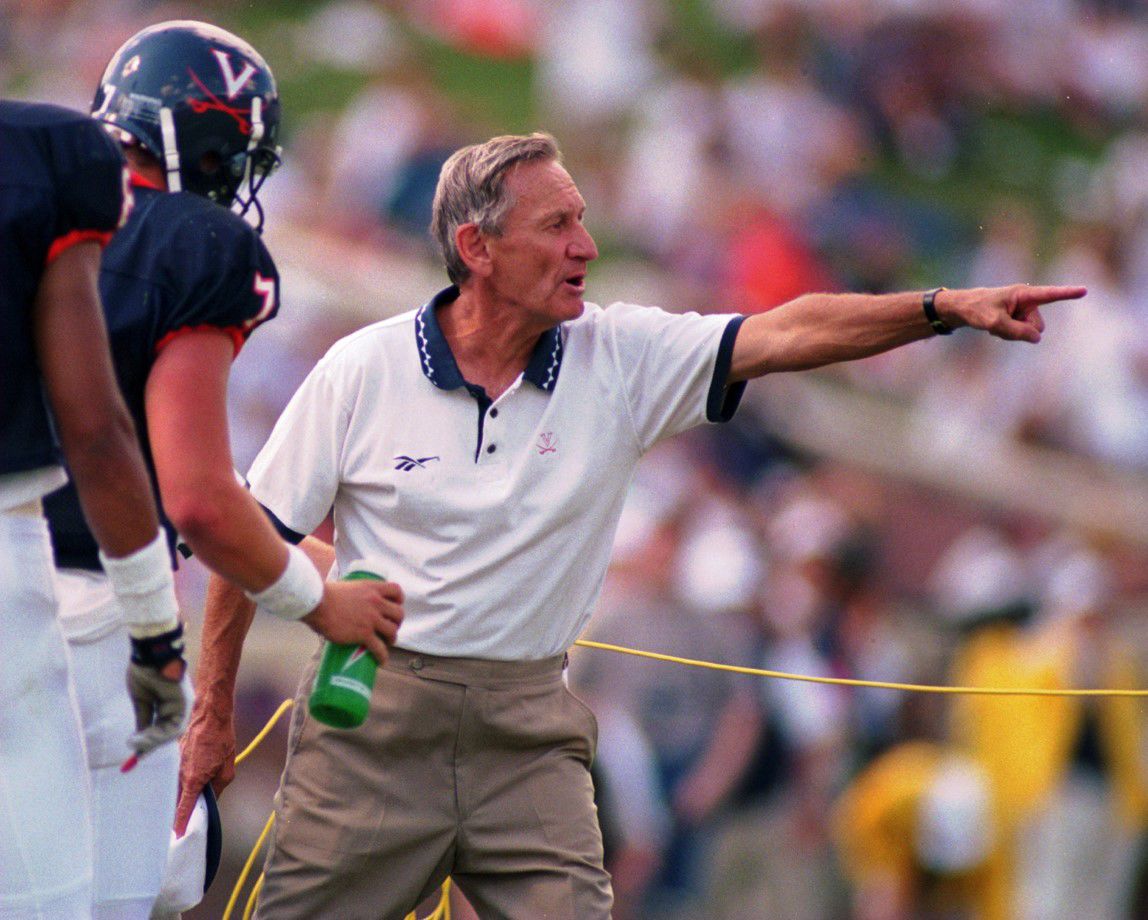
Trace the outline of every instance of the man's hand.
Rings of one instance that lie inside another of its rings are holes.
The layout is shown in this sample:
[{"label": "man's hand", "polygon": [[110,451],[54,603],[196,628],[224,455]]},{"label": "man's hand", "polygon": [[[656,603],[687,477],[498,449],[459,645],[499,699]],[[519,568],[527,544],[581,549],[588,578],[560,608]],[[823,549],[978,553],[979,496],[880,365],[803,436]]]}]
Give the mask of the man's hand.
[{"label": "man's hand", "polygon": [[187,667],[183,654],[183,625],[177,625],[174,629],[157,636],[131,639],[132,650],[126,678],[127,686],[135,714],[137,730],[127,741],[135,753],[124,765],[124,769],[130,769],[134,762],[161,745],[177,738],[186,725],[189,705],[188,689],[183,680]]},{"label": "man's hand", "polygon": [[388,659],[387,646],[394,644],[404,614],[402,589],[394,582],[370,580],[326,582],[322,601],[316,609],[302,618],[312,629],[333,643],[364,645],[381,665]]},{"label": "man's hand", "polygon": [[196,700],[189,727],[181,742],[179,785],[180,790],[174,824],[175,833],[182,837],[202,789],[210,783],[217,796],[231,783],[235,775],[236,741],[231,702],[209,701],[205,696]]},{"label": "man's hand", "polygon": [[1039,342],[1045,325],[1039,309],[1042,305],[1058,301],[1078,299],[1086,294],[1086,288],[1079,286],[1045,286],[1018,284],[1005,287],[944,290],[935,295],[934,305],[940,318],[953,328],[966,325],[986,331],[997,337],[1012,341]]}]

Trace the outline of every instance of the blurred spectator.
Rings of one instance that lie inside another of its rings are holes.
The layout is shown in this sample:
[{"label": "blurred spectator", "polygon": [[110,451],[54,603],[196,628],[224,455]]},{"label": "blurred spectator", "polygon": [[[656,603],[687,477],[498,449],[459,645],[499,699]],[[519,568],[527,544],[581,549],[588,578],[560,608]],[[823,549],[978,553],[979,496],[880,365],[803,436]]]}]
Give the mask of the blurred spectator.
[{"label": "blurred spectator", "polygon": [[670,833],[671,812],[662,795],[656,760],[647,738],[628,707],[608,697],[600,698],[591,687],[580,685],[580,689],[596,715],[598,726],[598,748],[592,772],[602,831],[606,866],[611,875],[615,898],[613,917],[617,920],[642,920],[645,894],[662,866],[665,843]]},{"label": "blurred spectator", "polygon": [[311,59],[342,70],[372,72],[383,68],[403,52],[402,43],[397,34],[394,20],[386,15],[379,5],[363,0],[334,0],[318,7],[301,28],[294,44]]},{"label": "blurred spectator", "polygon": [[389,228],[418,242],[417,253],[426,258],[431,201],[439,169],[449,154],[461,144],[451,103],[439,92],[418,60],[404,53],[357,96],[335,124],[329,144],[332,159],[329,177],[329,193],[337,204],[336,216],[349,236]]},{"label": "blurred spectator", "polygon": [[[618,168],[620,174],[617,219],[634,248],[669,265],[684,257],[685,271],[712,281],[715,273],[696,268],[708,261],[695,251],[706,247],[711,206],[720,208],[724,201],[717,178],[719,125],[717,91],[711,74],[686,72],[672,75],[652,86],[633,108],[633,121]],[[708,197],[717,192],[718,202],[710,202]],[[716,263],[711,251],[708,262]]]},{"label": "blurred spectator", "polygon": [[[1053,664],[1032,654],[1027,627],[1037,603],[1022,552],[1003,529],[978,525],[963,533],[948,547],[930,576],[931,593],[938,615],[962,636],[950,674],[951,685],[968,687],[1055,689],[1058,685]],[[981,767],[988,779],[997,846],[992,849],[987,867],[984,915],[989,920],[1012,920],[1020,917],[1017,869],[1020,832],[1051,786],[1050,747],[1056,747],[1045,730],[1050,701],[1017,696],[963,695],[952,698],[952,743]]]},{"label": "blurred spectator", "polygon": [[1078,3],[1079,15],[1073,41],[1073,54],[1065,56],[1065,93],[1079,100],[1077,107],[1085,104],[1092,107],[1099,122],[1110,120],[1119,124],[1139,113],[1148,100],[1148,22],[1144,21],[1142,9],[1137,12],[1134,5],[1093,1]]},{"label": "blurred spectator", "polygon": [[1038,278],[1037,249],[1040,241],[1037,218],[1027,203],[1019,199],[1004,198],[993,202],[986,208],[982,236],[970,262],[968,283],[975,286],[991,286],[1010,283],[1009,278]]},{"label": "blurred spectator", "polygon": [[[959,143],[970,115],[968,89],[978,72],[974,59],[977,47],[974,37],[976,18],[970,15],[922,16],[909,9],[902,15],[892,16],[878,22],[866,35],[858,53],[855,89],[873,135],[909,172],[935,179],[952,172],[960,152]],[[939,61],[933,51],[939,45],[947,48],[946,61]]]},{"label": "blurred spectator", "polygon": [[[764,772],[769,785],[753,794],[744,788],[740,813],[725,824],[716,862],[728,883],[713,896],[717,916],[741,917],[758,910],[763,915],[808,920],[837,915],[838,890],[833,871],[825,817],[847,769],[851,738],[852,706],[849,692],[842,687],[768,678],[758,683],[761,705],[772,727],[754,765]],[[850,534],[851,522],[844,509],[812,486],[812,479],[797,475],[781,486],[764,526],[763,546],[768,547],[770,566],[754,598],[760,633],[757,668],[818,677],[843,676],[833,650],[824,644],[835,591],[833,553]],[[784,770],[764,759],[780,760]]]},{"label": "blurred spectator", "polygon": [[1065,311],[1058,311],[1039,352],[1038,376],[1030,382],[1032,396],[1042,401],[1047,422],[1046,438],[1062,447],[1125,469],[1148,469],[1148,338],[1121,281],[1119,241],[1110,228],[1093,224],[1068,224],[1062,231],[1058,260],[1049,273],[1053,278],[1076,277],[1089,287],[1088,311],[1082,311],[1069,304]]},{"label": "blurred spectator", "polygon": [[[1049,699],[1041,712],[1043,744],[1029,756],[1048,756],[1049,785],[1021,832],[1019,873],[1021,915],[1028,920],[1068,920],[1086,915],[1101,920],[1121,920],[1129,915],[1136,855],[1148,825],[1148,767],[1144,711],[1137,701],[1124,697]],[[1040,615],[1035,627],[1033,656],[1053,664],[1058,687],[1133,689],[1142,685],[1143,673],[1116,621],[1119,588],[1112,567],[1103,554],[1072,536],[1058,536],[1041,547],[1036,559],[1038,571],[1043,572]]]},{"label": "blurred spectator", "polygon": [[846,177],[861,172],[864,157],[870,153],[868,138],[855,111],[830,99],[816,83],[813,72],[810,22],[790,8],[780,7],[756,32],[760,46],[753,72],[727,80],[721,94],[731,161],[731,177],[736,185],[750,189],[771,210],[791,220],[806,212]]},{"label": "blurred spectator", "polygon": [[538,28],[538,6],[531,0],[401,0],[400,4],[416,23],[459,49],[483,56],[513,58],[526,56],[533,52]]},{"label": "blurred spectator", "polygon": [[808,292],[836,290],[838,286],[800,231],[778,214],[758,205],[751,197],[730,210],[730,220],[734,227],[727,244],[723,301],[730,310],[746,313],[763,312]]},{"label": "blurred spectator", "polygon": [[566,0],[561,3],[540,5],[540,27],[537,45],[537,98],[540,111],[579,132],[607,126],[611,132],[620,129],[631,111],[641,107],[642,98],[658,85],[659,72],[651,49],[660,9],[648,0]]},{"label": "blurred spectator", "polygon": [[851,782],[833,808],[831,826],[851,892],[849,920],[990,920],[991,912],[985,909],[986,875],[995,841],[990,787],[983,771],[975,762],[934,741],[906,741],[875,758]]}]

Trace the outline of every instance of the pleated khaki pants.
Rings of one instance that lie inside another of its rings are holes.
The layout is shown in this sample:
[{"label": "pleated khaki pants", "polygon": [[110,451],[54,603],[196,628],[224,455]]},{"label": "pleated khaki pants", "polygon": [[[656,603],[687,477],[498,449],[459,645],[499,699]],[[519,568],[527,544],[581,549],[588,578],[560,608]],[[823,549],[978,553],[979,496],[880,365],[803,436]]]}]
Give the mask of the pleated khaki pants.
[{"label": "pleated khaki pants", "polygon": [[597,741],[594,714],[565,687],[562,656],[536,662],[506,662],[427,656],[396,649],[378,673],[367,722],[357,729],[333,729],[315,721],[305,709],[319,654],[305,673],[292,718],[288,756],[276,802],[277,819],[257,915],[262,920],[337,918],[341,920],[401,920],[450,875],[484,920],[598,920],[609,917],[612,900],[589,769]]}]

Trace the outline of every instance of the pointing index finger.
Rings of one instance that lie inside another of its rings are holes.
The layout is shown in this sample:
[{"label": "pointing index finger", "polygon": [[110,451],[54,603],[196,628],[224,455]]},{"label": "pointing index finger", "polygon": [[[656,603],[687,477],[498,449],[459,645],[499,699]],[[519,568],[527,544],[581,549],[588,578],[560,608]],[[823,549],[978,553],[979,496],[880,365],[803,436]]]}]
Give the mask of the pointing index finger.
[{"label": "pointing index finger", "polygon": [[1050,303],[1055,301],[1079,299],[1085,296],[1088,288],[1082,286],[1052,285],[1045,285],[1041,286],[1029,286],[1022,289],[1021,297],[1028,301],[1042,303]]}]

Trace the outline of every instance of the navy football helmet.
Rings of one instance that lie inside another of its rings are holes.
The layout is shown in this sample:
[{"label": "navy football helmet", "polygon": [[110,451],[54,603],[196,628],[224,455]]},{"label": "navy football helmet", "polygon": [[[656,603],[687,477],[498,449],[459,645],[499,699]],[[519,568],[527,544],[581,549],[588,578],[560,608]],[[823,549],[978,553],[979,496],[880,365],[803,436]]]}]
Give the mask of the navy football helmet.
[{"label": "navy football helmet", "polygon": [[262,210],[256,198],[259,187],[279,162],[278,136],[280,113],[278,93],[273,73],[258,52],[245,41],[222,29],[203,22],[180,20],[160,23],[139,31],[114,54],[102,77],[92,106],[93,117],[126,134],[159,159],[167,173],[169,191],[191,190],[228,207],[238,200],[243,214],[254,204],[262,224]]}]

